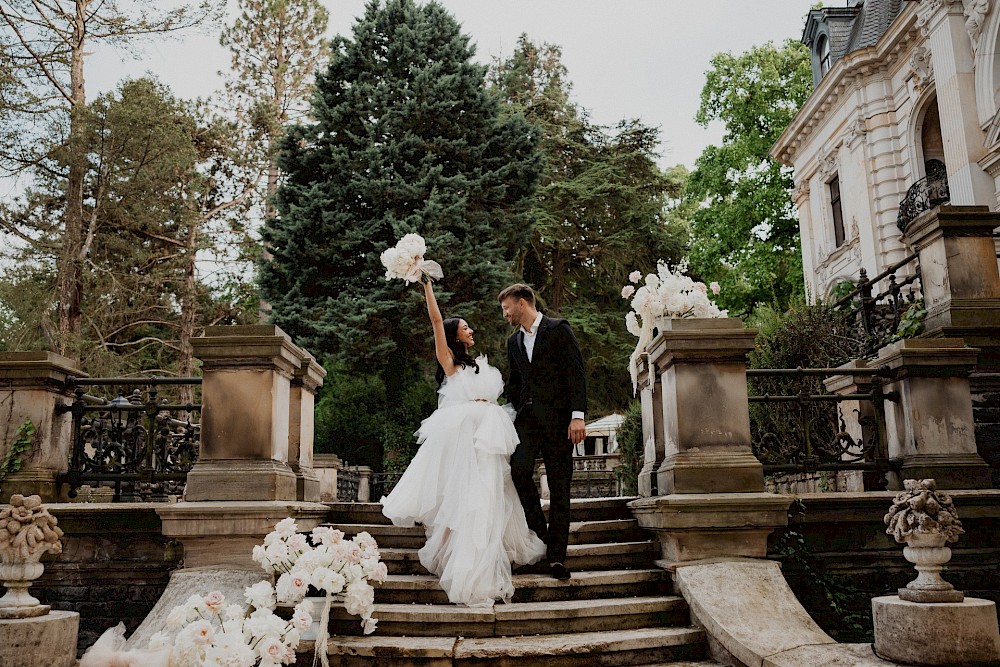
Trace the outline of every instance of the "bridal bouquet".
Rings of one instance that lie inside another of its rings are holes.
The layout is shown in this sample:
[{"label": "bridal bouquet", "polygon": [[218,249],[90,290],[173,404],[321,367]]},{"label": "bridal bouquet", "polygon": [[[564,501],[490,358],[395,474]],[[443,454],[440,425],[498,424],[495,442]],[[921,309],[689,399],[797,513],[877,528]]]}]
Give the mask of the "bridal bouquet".
[{"label": "bridal bouquet", "polygon": [[[343,532],[327,527],[318,527],[311,532],[311,541],[298,532],[295,521],[289,517],[279,522],[261,545],[254,547],[253,558],[270,574],[277,575],[276,583],[266,580],[244,589],[245,606],[229,602],[221,592],[215,591],[203,596],[194,595],[168,613],[165,631],[154,634],[146,650],[124,651],[124,624],[107,631],[81,660],[81,667],[106,667],[113,664],[143,664],[147,667],[273,667],[295,663],[297,647],[303,634],[313,623],[310,604],[303,599],[311,586],[326,593],[326,601],[322,611],[313,664],[328,666],[326,647],[331,602],[341,598],[348,613],[361,616],[364,634],[375,632],[377,620],[371,617],[374,610],[374,590],[369,581],[386,581],[387,569],[380,556],[376,541],[365,531],[346,541]],[[277,603],[296,604],[290,620],[285,620],[273,613]]]},{"label": "bridal bouquet", "polygon": [[686,275],[686,265],[682,263],[672,270],[666,262],[658,261],[657,272],[646,275],[644,279],[640,271],[633,271],[629,276],[630,284],[623,287],[621,294],[623,298],[631,298],[631,309],[625,317],[626,329],[639,339],[630,360],[630,369],[634,393],[637,388],[638,358],[652,339],[655,320],[666,318],[705,318],[728,317],[727,311],[721,310],[708,298],[708,292],[718,295],[720,291],[718,283],[713,282],[708,286],[701,282],[697,282]]},{"label": "bridal bouquet", "polygon": [[422,275],[426,275],[433,279],[438,280],[443,279],[443,271],[437,262],[424,259],[426,248],[425,240],[418,234],[410,233],[402,237],[394,247],[389,248],[381,254],[381,261],[386,270],[385,280],[401,279],[408,283],[420,281]]}]

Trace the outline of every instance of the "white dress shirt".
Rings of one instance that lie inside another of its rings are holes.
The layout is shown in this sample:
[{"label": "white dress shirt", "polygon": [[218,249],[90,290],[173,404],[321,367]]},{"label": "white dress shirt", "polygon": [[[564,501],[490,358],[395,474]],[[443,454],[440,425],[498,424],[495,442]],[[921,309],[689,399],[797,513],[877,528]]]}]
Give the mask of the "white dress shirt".
[{"label": "white dress shirt", "polygon": [[[525,350],[529,363],[532,361],[534,348],[537,336],[537,331],[542,320],[543,314],[539,311],[530,328],[526,329],[522,326],[523,342]],[[571,419],[584,419],[585,415],[582,411],[572,411]]]}]

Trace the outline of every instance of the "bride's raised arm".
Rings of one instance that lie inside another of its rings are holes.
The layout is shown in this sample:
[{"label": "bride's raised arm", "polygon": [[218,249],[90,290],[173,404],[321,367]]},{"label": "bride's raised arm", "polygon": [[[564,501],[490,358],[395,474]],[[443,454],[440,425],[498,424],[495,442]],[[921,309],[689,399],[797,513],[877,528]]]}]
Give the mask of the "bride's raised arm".
[{"label": "bride's raised arm", "polygon": [[436,300],[433,289],[433,282],[429,279],[424,279],[423,283],[428,312],[434,334],[436,358],[447,376],[451,376],[457,371],[453,353],[448,346],[441,313]]}]

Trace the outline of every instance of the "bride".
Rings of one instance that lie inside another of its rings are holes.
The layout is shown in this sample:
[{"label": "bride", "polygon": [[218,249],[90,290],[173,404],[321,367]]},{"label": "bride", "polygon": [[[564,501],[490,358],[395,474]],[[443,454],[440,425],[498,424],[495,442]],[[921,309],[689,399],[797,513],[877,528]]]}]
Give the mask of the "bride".
[{"label": "bride", "polygon": [[509,459],[519,441],[511,418],[496,402],[504,387],[500,371],[489,365],[485,356],[473,359],[468,350],[474,345],[473,330],[466,321],[458,318],[443,320],[435,298],[431,280],[424,281],[425,297],[434,334],[440,407],[422,423],[416,434],[420,448],[392,492],[381,499],[384,514],[398,527],[423,523],[427,540],[419,552],[420,563],[437,576],[450,601],[476,607],[491,607],[497,599],[509,602],[514,592],[510,563],[527,564],[538,562],[545,554],[545,544],[529,529],[511,477]]}]

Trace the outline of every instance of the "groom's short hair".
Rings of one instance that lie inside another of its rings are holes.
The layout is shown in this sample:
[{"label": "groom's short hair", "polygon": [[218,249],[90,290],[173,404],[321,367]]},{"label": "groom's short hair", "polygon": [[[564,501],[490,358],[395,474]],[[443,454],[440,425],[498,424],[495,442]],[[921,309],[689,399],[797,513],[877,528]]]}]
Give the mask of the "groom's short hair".
[{"label": "groom's short hair", "polygon": [[523,299],[533,306],[536,300],[534,292],[531,287],[525,284],[519,283],[510,286],[501,291],[498,296],[498,302],[502,302],[509,298],[519,299]]}]

